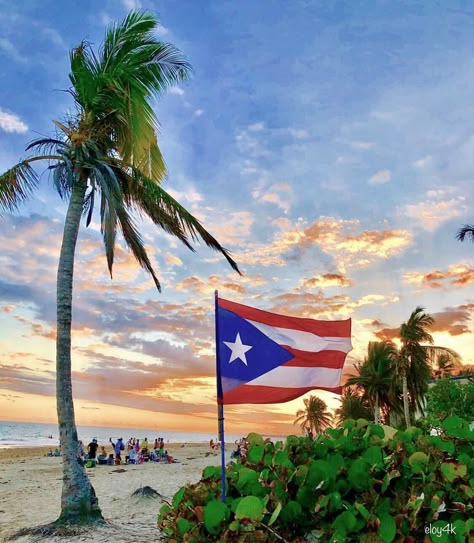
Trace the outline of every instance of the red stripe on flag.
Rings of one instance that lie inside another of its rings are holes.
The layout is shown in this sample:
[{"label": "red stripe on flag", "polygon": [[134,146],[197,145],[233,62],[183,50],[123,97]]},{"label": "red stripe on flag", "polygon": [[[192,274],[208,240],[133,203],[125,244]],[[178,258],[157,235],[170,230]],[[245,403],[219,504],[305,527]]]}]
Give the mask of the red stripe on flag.
[{"label": "red stripe on flag", "polygon": [[[223,400],[218,399],[218,403],[225,404],[260,404],[281,403],[290,401],[312,390],[315,390],[315,387],[303,388],[287,388],[260,386],[242,385],[224,394]],[[318,386],[318,390],[325,390],[337,394],[342,394],[342,387],[328,388]]]},{"label": "red stripe on flag", "polygon": [[245,319],[252,320],[274,327],[279,327],[310,332],[322,337],[351,337],[351,319],[335,321],[326,321],[295,317],[286,316],[254,308],[219,298],[218,301],[219,307],[226,309],[236,314]]},{"label": "red stripe on flag", "polygon": [[310,352],[297,350],[287,346],[283,347],[295,356],[295,357],[282,365],[283,366],[314,367],[319,367],[337,369],[341,369],[344,365],[347,354],[340,351],[326,350],[314,353]]}]

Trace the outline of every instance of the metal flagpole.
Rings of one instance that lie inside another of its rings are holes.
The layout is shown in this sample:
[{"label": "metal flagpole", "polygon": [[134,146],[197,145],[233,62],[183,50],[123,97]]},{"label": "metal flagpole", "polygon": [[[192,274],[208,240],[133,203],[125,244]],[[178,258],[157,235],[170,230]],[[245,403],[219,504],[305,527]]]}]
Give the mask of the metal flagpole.
[{"label": "metal flagpole", "polygon": [[225,502],[226,493],[225,486],[226,481],[225,476],[225,448],[224,425],[223,395],[222,389],[219,350],[219,330],[218,307],[218,292],[216,289],[215,294],[215,327],[216,349],[216,367],[217,389],[218,415],[218,424],[219,438],[221,450],[221,501]]}]

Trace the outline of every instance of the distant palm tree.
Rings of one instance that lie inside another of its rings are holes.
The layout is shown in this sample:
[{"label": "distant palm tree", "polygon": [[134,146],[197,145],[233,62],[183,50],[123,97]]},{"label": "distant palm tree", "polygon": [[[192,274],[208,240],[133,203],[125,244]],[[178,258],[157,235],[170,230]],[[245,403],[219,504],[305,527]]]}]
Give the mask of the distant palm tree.
[{"label": "distant palm tree", "polygon": [[453,375],[455,371],[460,369],[461,365],[458,360],[457,360],[445,352],[442,352],[437,355],[432,366],[431,374],[433,379],[443,379],[449,377]]},{"label": "distant palm tree", "polygon": [[[426,349],[421,345],[422,342],[433,344],[433,337],[426,329],[434,323],[434,319],[431,315],[426,313],[423,307],[418,306],[411,314],[407,322],[402,324],[400,328],[400,339],[402,344],[397,363],[397,368],[402,384],[403,405],[406,427],[410,426],[410,397],[413,403],[420,400],[420,398],[427,390],[427,384],[430,374],[430,370],[427,361],[428,358]],[[410,383],[410,392],[409,387],[408,383]]]},{"label": "distant palm tree", "polygon": [[340,399],[341,403],[340,407],[335,410],[335,420],[337,424],[342,424],[343,420],[352,419],[356,420],[361,418],[363,419],[370,420],[373,414],[373,412],[366,400],[363,396],[356,393],[354,387],[350,386],[346,384]]},{"label": "distant palm tree", "polygon": [[328,411],[326,402],[315,396],[310,396],[309,398],[305,398],[304,401],[305,409],[297,411],[294,424],[299,424],[303,431],[308,430],[315,434],[319,433],[331,423],[331,413]]},{"label": "distant palm tree", "polygon": [[464,241],[466,237],[470,239],[470,240],[474,242],[474,225],[470,225],[466,224],[466,225],[459,229],[456,235],[456,239],[462,242]]},{"label": "distant palm tree", "polygon": [[58,193],[69,202],[65,222],[57,276],[57,331],[56,354],[57,410],[63,461],[63,481],[60,517],[56,523],[83,523],[103,519],[96,496],[84,468],[77,460],[78,443],[73,404],[71,374],[71,326],[74,256],[82,214],[86,214],[86,225],[90,224],[97,198],[99,202],[101,227],[109,272],[112,276],[117,228],[141,266],[150,273],[158,289],[160,285],[144,246],[144,241],[135,223],[135,218],[143,216],[193,250],[192,243],[199,239],[222,254],[235,271],[239,269],[226,250],[205,229],[200,222],[165,191],[160,184],[167,173],[156,136],[158,124],[151,102],[153,97],[158,97],[170,86],[187,78],[191,67],[176,48],[158,40],[155,33],[159,23],[154,15],[141,12],[131,12],[122,22],[107,29],[104,42],[97,54],[85,41],[70,52],[70,93],[74,101],[75,113],[62,122],[54,121],[58,131],[56,138],[41,138],[26,147],[37,154],[23,160],[0,176],[0,207],[13,211],[38,186],[40,178],[32,166],[36,161],[46,160]]},{"label": "distant palm tree", "polygon": [[380,412],[381,404],[387,410],[394,406],[396,396],[394,388],[397,350],[393,343],[386,341],[368,343],[368,353],[362,364],[356,365],[357,375],[351,377],[347,380],[346,385],[354,385],[360,390],[373,409],[373,417],[376,424],[380,422]]}]

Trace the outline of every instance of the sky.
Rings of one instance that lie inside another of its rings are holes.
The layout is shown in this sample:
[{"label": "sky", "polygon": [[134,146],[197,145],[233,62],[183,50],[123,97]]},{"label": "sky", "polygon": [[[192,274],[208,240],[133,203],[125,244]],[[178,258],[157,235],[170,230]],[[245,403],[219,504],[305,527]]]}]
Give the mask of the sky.
[{"label": "sky", "polygon": [[[88,229],[82,224],[76,256],[73,319],[73,382],[77,423],[216,433],[214,295],[277,313],[325,320],[352,318],[352,351],[346,359],[345,374],[366,355],[368,342],[394,335],[418,304],[435,317],[434,343],[455,349],[466,364],[474,364],[474,339],[471,331],[474,306],[473,245],[454,239],[460,225],[474,221],[472,210],[474,166],[474,11],[467,2],[380,1],[261,0],[201,0],[114,0],[74,2],[70,0],[0,0],[0,168],[2,172],[26,155],[24,146],[34,138],[55,133],[52,120],[61,120],[73,105],[68,94],[68,50],[85,40],[98,47],[108,24],[122,19],[133,7],[154,11],[160,19],[159,37],[181,49],[194,68],[191,80],[171,89],[154,106],[160,121],[159,143],[169,169],[165,188],[200,219],[236,259],[244,274],[240,278],[220,256],[201,245],[194,254],[146,221],[139,224],[163,288],[161,295],[119,240],[113,279],[108,275],[97,216]],[[0,420],[55,422],[55,289],[56,271],[66,208],[44,172],[40,189],[16,214],[4,213],[0,220]],[[298,432],[292,421],[306,396],[285,404],[227,406],[226,430],[240,435],[253,430],[275,435]],[[315,391],[332,409],[338,406],[337,395]]]}]

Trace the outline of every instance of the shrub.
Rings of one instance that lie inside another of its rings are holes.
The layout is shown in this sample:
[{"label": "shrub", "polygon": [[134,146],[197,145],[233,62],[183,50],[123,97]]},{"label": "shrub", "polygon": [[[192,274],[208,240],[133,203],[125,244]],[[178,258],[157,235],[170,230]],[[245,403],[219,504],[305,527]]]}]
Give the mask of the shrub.
[{"label": "shrub", "polygon": [[315,439],[288,436],[284,442],[267,443],[254,439],[249,448],[247,458],[239,463],[231,462],[226,469],[226,498],[223,504],[220,498],[220,467],[207,467],[200,482],[182,488],[176,493],[171,504],[162,505],[157,522],[168,543],[233,542],[237,543],[272,542],[361,542],[424,541],[426,528],[435,527],[441,536],[432,536],[436,542],[448,541],[463,542],[474,533],[474,431],[469,429],[467,422],[457,417],[448,417],[442,424],[442,436],[430,436],[413,427],[396,433],[389,440],[383,427],[363,420],[347,420],[340,428],[327,430]]}]

